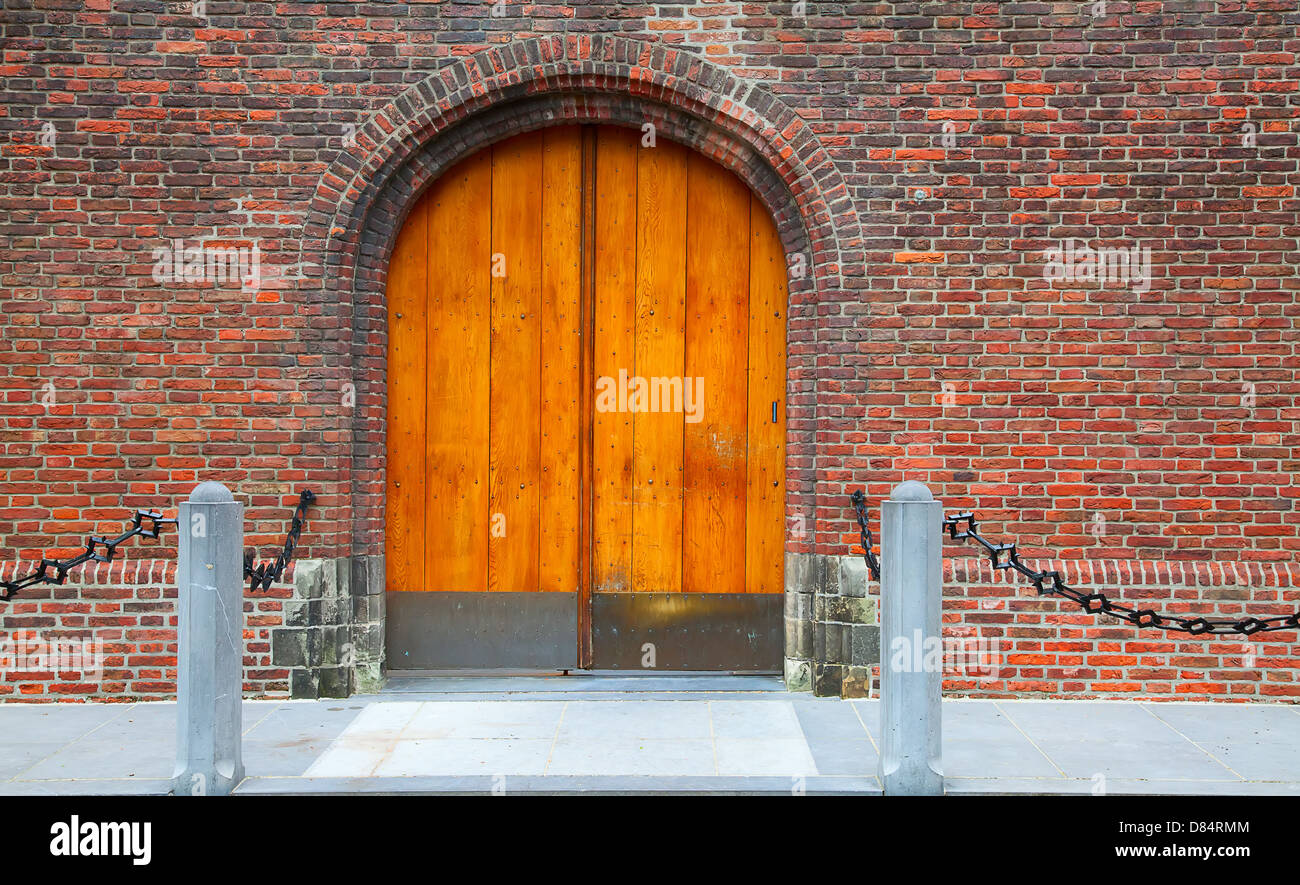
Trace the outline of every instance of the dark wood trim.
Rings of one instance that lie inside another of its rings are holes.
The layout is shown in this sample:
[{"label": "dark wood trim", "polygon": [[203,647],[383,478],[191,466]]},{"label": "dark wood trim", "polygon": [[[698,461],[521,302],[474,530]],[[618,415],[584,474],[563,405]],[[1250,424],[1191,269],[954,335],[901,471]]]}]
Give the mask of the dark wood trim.
[{"label": "dark wood trim", "polygon": [[582,197],[581,276],[581,412],[579,437],[580,455],[580,573],[577,599],[578,667],[589,669],[592,665],[592,562],[594,538],[592,529],[593,497],[593,479],[594,347],[594,287],[596,186],[595,177],[596,127],[588,125],[582,128],[582,170],[581,193]]}]

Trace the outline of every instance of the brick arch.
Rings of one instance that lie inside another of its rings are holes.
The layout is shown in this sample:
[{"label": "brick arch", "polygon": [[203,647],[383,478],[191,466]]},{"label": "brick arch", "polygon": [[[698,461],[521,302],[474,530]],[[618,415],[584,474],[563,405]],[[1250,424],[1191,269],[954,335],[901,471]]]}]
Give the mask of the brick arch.
[{"label": "brick arch", "polygon": [[787,490],[787,508],[814,515],[818,293],[837,288],[846,250],[861,250],[860,228],[844,180],[815,135],[792,110],[771,95],[695,55],[620,37],[557,37],[523,39],[455,62],[403,93],[356,132],[355,142],[323,174],[304,225],[300,263],[304,280],[338,319],[338,336],[351,357],[351,377],[339,381],[356,385],[350,456],[340,475],[351,525],[350,553],[363,556],[382,553],[386,398],[385,355],[387,258],[407,211],[434,179],[461,159],[503,138],[552,125],[603,123],[636,126],[654,122],[659,135],[689,146],[739,175],[764,202],[774,218],[787,254],[806,254],[808,275],[790,280],[788,371],[787,464]]}]

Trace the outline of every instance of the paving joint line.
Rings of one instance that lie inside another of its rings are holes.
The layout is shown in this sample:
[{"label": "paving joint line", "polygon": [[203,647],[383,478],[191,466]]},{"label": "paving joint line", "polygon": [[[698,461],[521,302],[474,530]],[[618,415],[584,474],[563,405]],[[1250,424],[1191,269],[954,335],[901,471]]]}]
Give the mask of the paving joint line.
[{"label": "paving joint line", "polygon": [[[56,747],[47,755],[41,757],[9,778],[7,782],[18,783],[21,776],[66,749],[78,743],[95,732],[118,720],[126,713],[138,706],[139,701],[121,705],[121,711],[80,735]],[[39,778],[21,782],[28,783],[39,782]]]},{"label": "paving joint line", "polygon": [[714,776],[720,776],[720,768],[718,762],[717,740],[714,725],[712,705],[713,700],[705,701],[709,719],[709,727],[711,754],[713,765],[713,772]]},{"label": "paving joint line", "polygon": [[878,758],[880,757],[880,749],[865,722],[862,718],[860,709],[857,703],[849,702],[859,722],[867,736]]},{"label": "paving joint line", "polygon": [[559,719],[558,719],[556,727],[543,771],[541,776],[547,776],[551,762],[552,762],[555,749],[557,745],[564,718],[567,713],[567,708],[570,701],[563,701]]},{"label": "paving joint line", "polygon": [[1055,762],[1045,750],[1038,745],[1010,715],[1007,711],[1003,710],[999,702],[995,700],[991,702],[994,709],[1010,723],[1051,766],[1058,771],[1061,778],[1066,778],[1070,777],[1059,764]]},{"label": "paving joint line", "polygon": [[1160,723],[1199,750],[1241,781],[1245,783],[1246,779],[1229,765],[1190,737],[1184,734],[1176,727],[1153,711],[1147,703],[1142,703],[1138,705]]},{"label": "paving joint line", "polygon": [[[250,739],[249,734],[260,725],[267,720],[270,716],[279,711],[280,708],[285,705],[281,702],[277,702],[274,707],[270,710],[261,718],[254,722],[246,728],[241,731],[241,738]],[[241,711],[241,722],[242,720],[242,709]]]}]

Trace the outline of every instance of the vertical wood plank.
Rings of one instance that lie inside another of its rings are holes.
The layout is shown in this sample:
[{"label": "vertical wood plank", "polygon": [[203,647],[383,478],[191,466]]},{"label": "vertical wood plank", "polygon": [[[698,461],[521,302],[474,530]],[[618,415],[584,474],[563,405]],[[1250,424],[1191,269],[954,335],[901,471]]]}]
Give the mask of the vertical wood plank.
[{"label": "vertical wood plank", "polygon": [[633,591],[678,593],[681,589],[683,500],[682,496],[685,402],[683,390],[687,196],[687,153],[683,147],[661,139],[654,148],[640,147],[637,166],[637,232],[635,344],[636,381],[648,387],[640,391],[642,411],[633,412]]},{"label": "vertical wood plank", "polygon": [[577,592],[579,576],[580,432],[582,330],[581,325],[581,189],[582,155],[581,131],[576,127],[544,130],[542,182],[541,360],[540,587],[543,591]]},{"label": "vertical wood plank", "polygon": [[[746,496],[746,591],[753,593],[776,593],[784,590],[784,499],[785,495],[786,349],[787,272],[784,253],[774,224],[760,200],[750,194],[750,252],[747,491]],[[775,423],[773,419],[773,403],[777,403]]]},{"label": "vertical wood plank", "polygon": [[490,233],[491,153],[483,152],[457,165],[435,183],[428,194],[428,312],[426,440],[427,501],[425,522],[427,535],[426,586],[427,590],[478,591],[487,589],[489,522],[488,473],[490,362]]},{"label": "vertical wood plank", "polygon": [[578,596],[578,662],[580,667],[589,668],[593,665],[593,631],[591,604],[593,581],[592,555],[593,545],[592,507],[593,495],[592,469],[594,397],[594,319],[596,126],[583,126],[581,139],[582,159],[582,189],[581,302],[582,318],[581,399],[580,460],[582,475],[581,485],[580,580]]},{"label": "vertical wood plank", "polygon": [[688,238],[685,366],[687,376],[703,380],[702,420],[685,427],[684,590],[688,592],[739,593],[745,589],[745,517],[747,406],[745,392],[748,358],[749,190],[736,176],[694,153],[688,160]]},{"label": "vertical wood plank", "polygon": [[542,134],[530,132],[493,147],[492,190],[491,367],[490,453],[489,472],[490,494],[489,587],[490,591],[525,592],[538,590],[540,425],[540,282]]},{"label": "vertical wood plank", "polygon": [[427,256],[427,200],[421,200],[412,210],[397,237],[391,258],[387,283],[388,333],[388,401],[386,483],[386,589],[397,591],[424,590],[425,525],[425,469],[424,458]]},{"label": "vertical wood plank", "polygon": [[602,126],[596,137],[596,177],[594,298],[595,302],[593,371],[597,394],[593,418],[593,508],[593,592],[624,592],[631,587],[632,517],[631,513],[633,430],[631,414],[609,406],[608,397],[601,397],[602,386],[617,385],[621,371],[626,377],[635,374],[634,336],[636,247],[636,177],[637,137],[635,131]]}]

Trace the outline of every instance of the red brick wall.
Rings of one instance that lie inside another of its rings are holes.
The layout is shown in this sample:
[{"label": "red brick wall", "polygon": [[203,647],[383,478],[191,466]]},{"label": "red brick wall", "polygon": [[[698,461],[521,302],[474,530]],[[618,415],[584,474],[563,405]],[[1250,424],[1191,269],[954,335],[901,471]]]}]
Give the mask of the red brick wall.
[{"label": "red brick wall", "polygon": [[[137,556],[109,564],[88,564],[77,570],[64,586],[36,585],[6,604],[0,640],[0,701],[52,701],[162,699],[175,697],[177,652],[175,560],[149,558],[155,551],[132,551]],[[271,630],[283,623],[283,602],[293,594],[289,587],[278,585],[266,591],[246,592],[244,691],[251,696],[281,696],[289,693],[289,669],[271,664]],[[13,579],[18,563],[0,564],[0,579]],[[293,568],[284,576],[291,585]]]},{"label": "red brick wall", "polygon": [[[811,255],[810,279],[794,284],[791,318],[790,513],[814,517],[816,550],[844,553],[854,541],[845,491],[864,484],[874,505],[901,478],[925,480],[950,508],[979,508],[990,535],[1016,536],[1025,555],[1155,562],[1290,564],[1300,544],[1295,461],[1300,220],[1297,216],[1300,14],[1294,1],[1112,3],[1094,20],[1090,3],[815,3],[795,17],[789,3],[519,5],[493,19],[489,3],[227,5],[211,0],[202,19],[160,2],[6,3],[0,149],[0,562],[73,550],[87,532],[117,532],[127,507],[169,509],[202,478],[227,482],[248,505],[253,542],[266,548],[280,535],[299,487],[321,495],[302,553],[322,557],[372,554],[382,547],[382,285],[387,243],[407,197],[460,150],[556,111],[563,118],[659,118],[672,134],[726,161],[769,199],[788,247]],[[154,248],[198,239],[260,248],[263,269],[257,289],[154,281]],[[1044,251],[1067,240],[1152,250],[1150,290],[1047,281]],[[172,627],[165,601],[141,602],[133,584],[79,592],[102,615],[138,623],[142,656]],[[1144,677],[1148,695],[1178,695],[1222,672],[1222,654],[1197,664],[1204,639],[1176,644],[1178,675]],[[1110,627],[1097,647],[1163,672],[1170,656]],[[1282,614],[1298,604],[1286,571],[1276,597],[1255,597],[1251,613]],[[3,629],[27,629],[58,612],[9,606]],[[1074,692],[1075,679],[1025,675],[1023,691]],[[1093,679],[1096,693],[1127,692],[1135,669]],[[1287,661],[1253,684],[1284,686],[1296,671]],[[148,693],[150,661],[120,691]],[[1070,648],[1026,649],[1074,667]],[[959,597],[946,610],[973,625]],[[603,100],[563,96],[603,88]],[[1213,587],[1192,584],[1209,605]]]},{"label": "red brick wall", "polygon": [[[1115,619],[1084,614],[1077,606],[1052,597],[1037,597],[1023,579],[1003,571],[995,575],[986,559],[957,559],[945,563],[944,636],[950,651],[943,688],[947,694],[989,697],[1120,697],[1161,700],[1290,702],[1300,698],[1300,658],[1292,632],[1194,638],[1155,629],[1138,630]],[[1094,558],[1060,563],[1066,584],[1089,593],[1104,592],[1114,601],[1135,608],[1150,608],[1183,616],[1236,619],[1268,610],[1295,611],[1300,595],[1293,589],[1297,575],[1290,563],[1199,562],[1183,560],[1146,561]],[[972,652],[987,653],[988,668]]]}]

